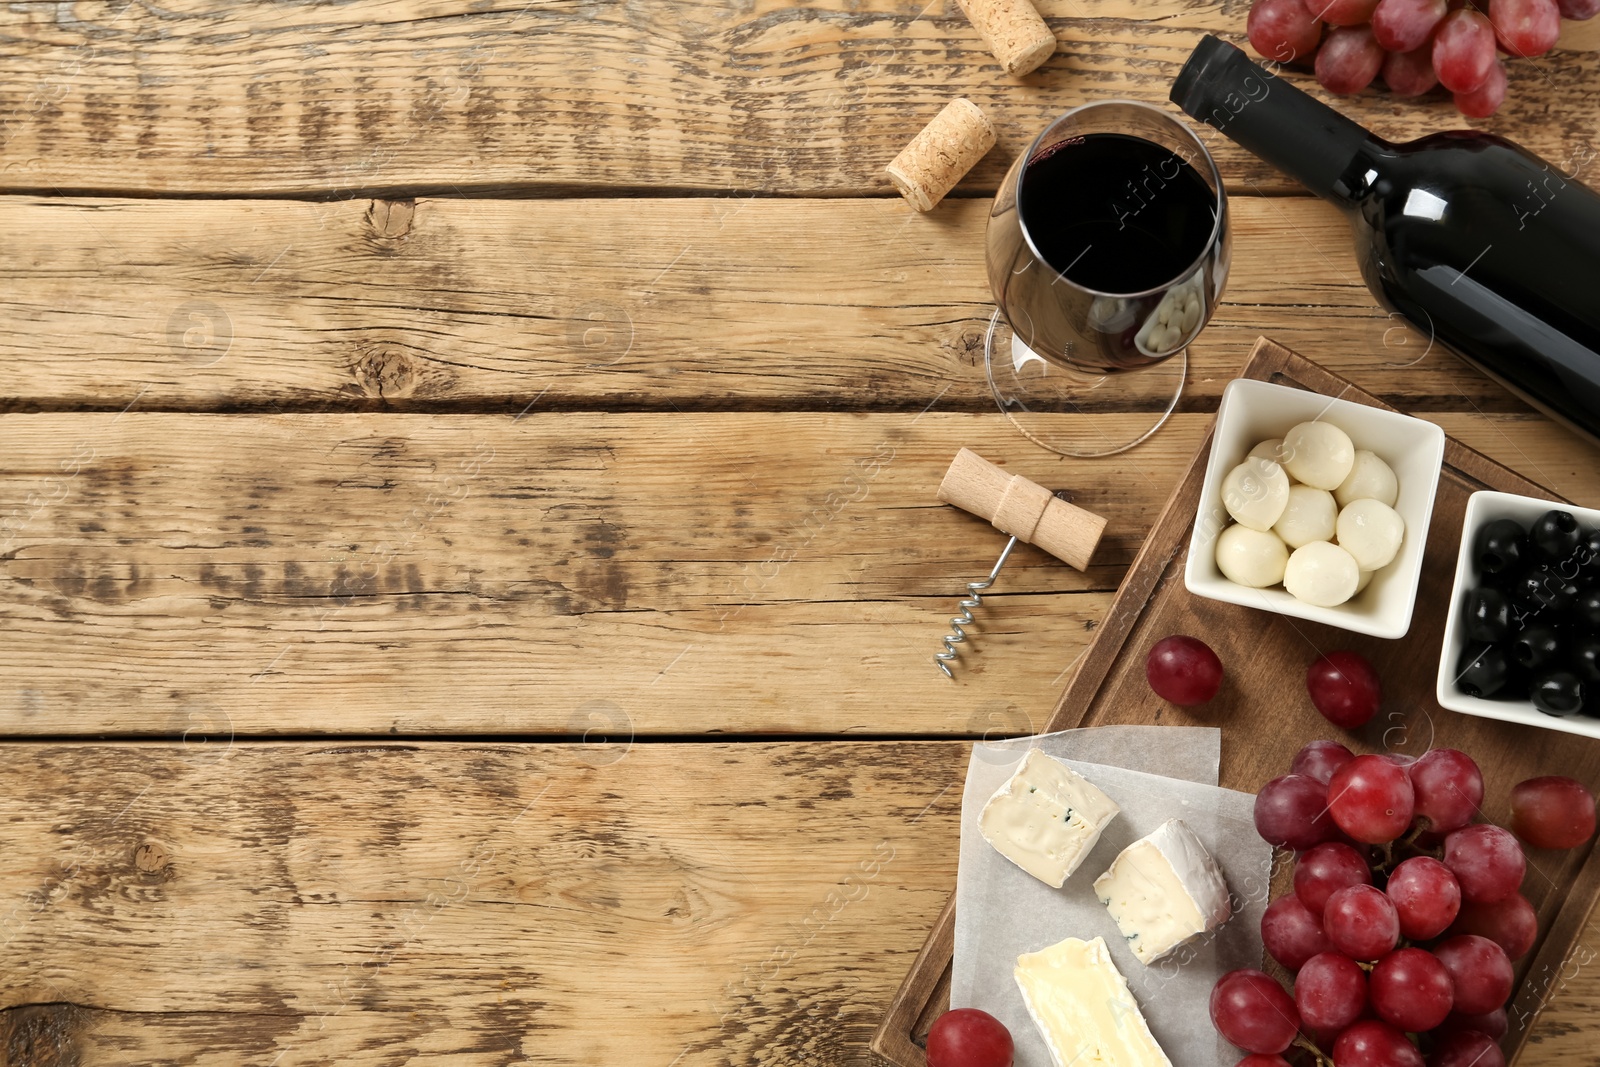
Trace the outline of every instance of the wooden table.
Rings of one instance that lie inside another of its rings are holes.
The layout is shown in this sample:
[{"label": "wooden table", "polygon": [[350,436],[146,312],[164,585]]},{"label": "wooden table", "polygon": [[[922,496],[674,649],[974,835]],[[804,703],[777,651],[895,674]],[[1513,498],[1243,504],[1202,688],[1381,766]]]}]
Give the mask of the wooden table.
[{"label": "wooden table", "polygon": [[[1002,75],[956,8],[901,0],[456,4],[440,2],[157,4],[11,3],[0,22],[0,219],[6,327],[0,334],[6,413],[0,417],[0,732],[0,1044],[11,1063],[853,1064],[953,883],[959,787],[971,739],[1042,724],[1233,371],[1264,332],[1581,504],[1600,505],[1598,454],[1378,311],[1358,280],[1340,218],[1234,148],[1221,149],[1238,227],[1228,301],[1193,351],[1183,411],[1146,446],[1111,460],[1065,461],[1032,447],[992,410],[980,364],[988,301],[980,257],[986,202],[1006,164],[1049,115],[1090,98],[1159,99],[1201,31],[1241,32],[1245,2],[1053,0],[1041,6],[1063,43],[1045,69],[1019,83]],[[1014,556],[954,685],[929,660],[963,583],[988,572],[1002,542],[985,524],[934,502],[939,473],[963,443],[1076,497],[1112,524],[1097,565],[1080,575],[1025,547]],[[1557,162],[1583,157],[1600,100],[1600,22],[1569,28],[1557,53],[1512,67],[1511,103],[1490,123]],[[920,217],[893,195],[881,165],[955,94],[987,108],[1001,142],[945,205]],[[1599,1063],[1595,953],[1582,946],[1524,1064]],[[1341,106],[1398,139],[1457,124],[1448,102],[1401,103],[1374,92]]]}]

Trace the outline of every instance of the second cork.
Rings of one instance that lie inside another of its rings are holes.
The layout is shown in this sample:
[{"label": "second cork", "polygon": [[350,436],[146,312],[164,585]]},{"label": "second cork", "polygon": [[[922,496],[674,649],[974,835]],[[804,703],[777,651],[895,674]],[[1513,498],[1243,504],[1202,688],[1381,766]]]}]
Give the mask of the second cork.
[{"label": "second cork", "polygon": [[1020,77],[1035,70],[1054,54],[1057,42],[1052,31],[1029,0],[958,0],[960,6],[1006,72],[1013,76]]}]

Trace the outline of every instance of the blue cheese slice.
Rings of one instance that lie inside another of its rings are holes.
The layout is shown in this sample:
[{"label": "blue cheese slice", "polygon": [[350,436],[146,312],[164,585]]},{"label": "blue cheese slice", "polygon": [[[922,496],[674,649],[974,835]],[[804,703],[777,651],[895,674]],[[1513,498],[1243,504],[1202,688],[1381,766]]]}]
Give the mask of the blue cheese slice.
[{"label": "blue cheese slice", "polygon": [[1105,826],[1120,812],[1120,808],[1091,782],[1037,749],[1030,749],[1016,772],[984,806],[978,824],[981,835],[1002,854],[1024,870],[1052,887],[1060,888],[1096,844]]},{"label": "blue cheese slice", "polygon": [[1013,973],[1029,1014],[1048,1047],[1055,1067],[1173,1067],[1152,1035],[1138,1005],[1100,936],[1088,941],[1070,937],[1052,946],[1019,957]]},{"label": "blue cheese slice", "polygon": [[1116,922],[1134,955],[1146,965],[1160,960],[1186,942],[1219,927],[1231,917],[1231,901],[1221,869],[1193,831],[1183,821],[1173,818],[1122,851],[1107,871],[1094,881],[1095,892]]}]

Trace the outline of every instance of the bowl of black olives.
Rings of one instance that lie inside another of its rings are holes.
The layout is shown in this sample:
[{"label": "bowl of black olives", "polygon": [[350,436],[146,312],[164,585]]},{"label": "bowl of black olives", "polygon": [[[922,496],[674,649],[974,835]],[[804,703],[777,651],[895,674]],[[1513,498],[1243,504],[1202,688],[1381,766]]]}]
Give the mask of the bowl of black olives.
[{"label": "bowl of black olives", "polygon": [[1600,737],[1600,512],[1507,493],[1477,492],[1468,501],[1437,682],[1437,700],[1443,706],[1460,712]]}]

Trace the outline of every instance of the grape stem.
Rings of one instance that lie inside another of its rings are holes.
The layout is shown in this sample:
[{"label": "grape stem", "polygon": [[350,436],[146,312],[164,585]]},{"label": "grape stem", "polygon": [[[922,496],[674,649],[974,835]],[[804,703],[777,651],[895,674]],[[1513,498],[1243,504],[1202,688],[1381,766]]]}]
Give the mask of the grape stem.
[{"label": "grape stem", "polygon": [[1316,1067],[1335,1067],[1334,1062],[1330,1057],[1322,1052],[1320,1048],[1303,1035],[1297,1035],[1293,1045],[1309,1052],[1314,1058]]}]

